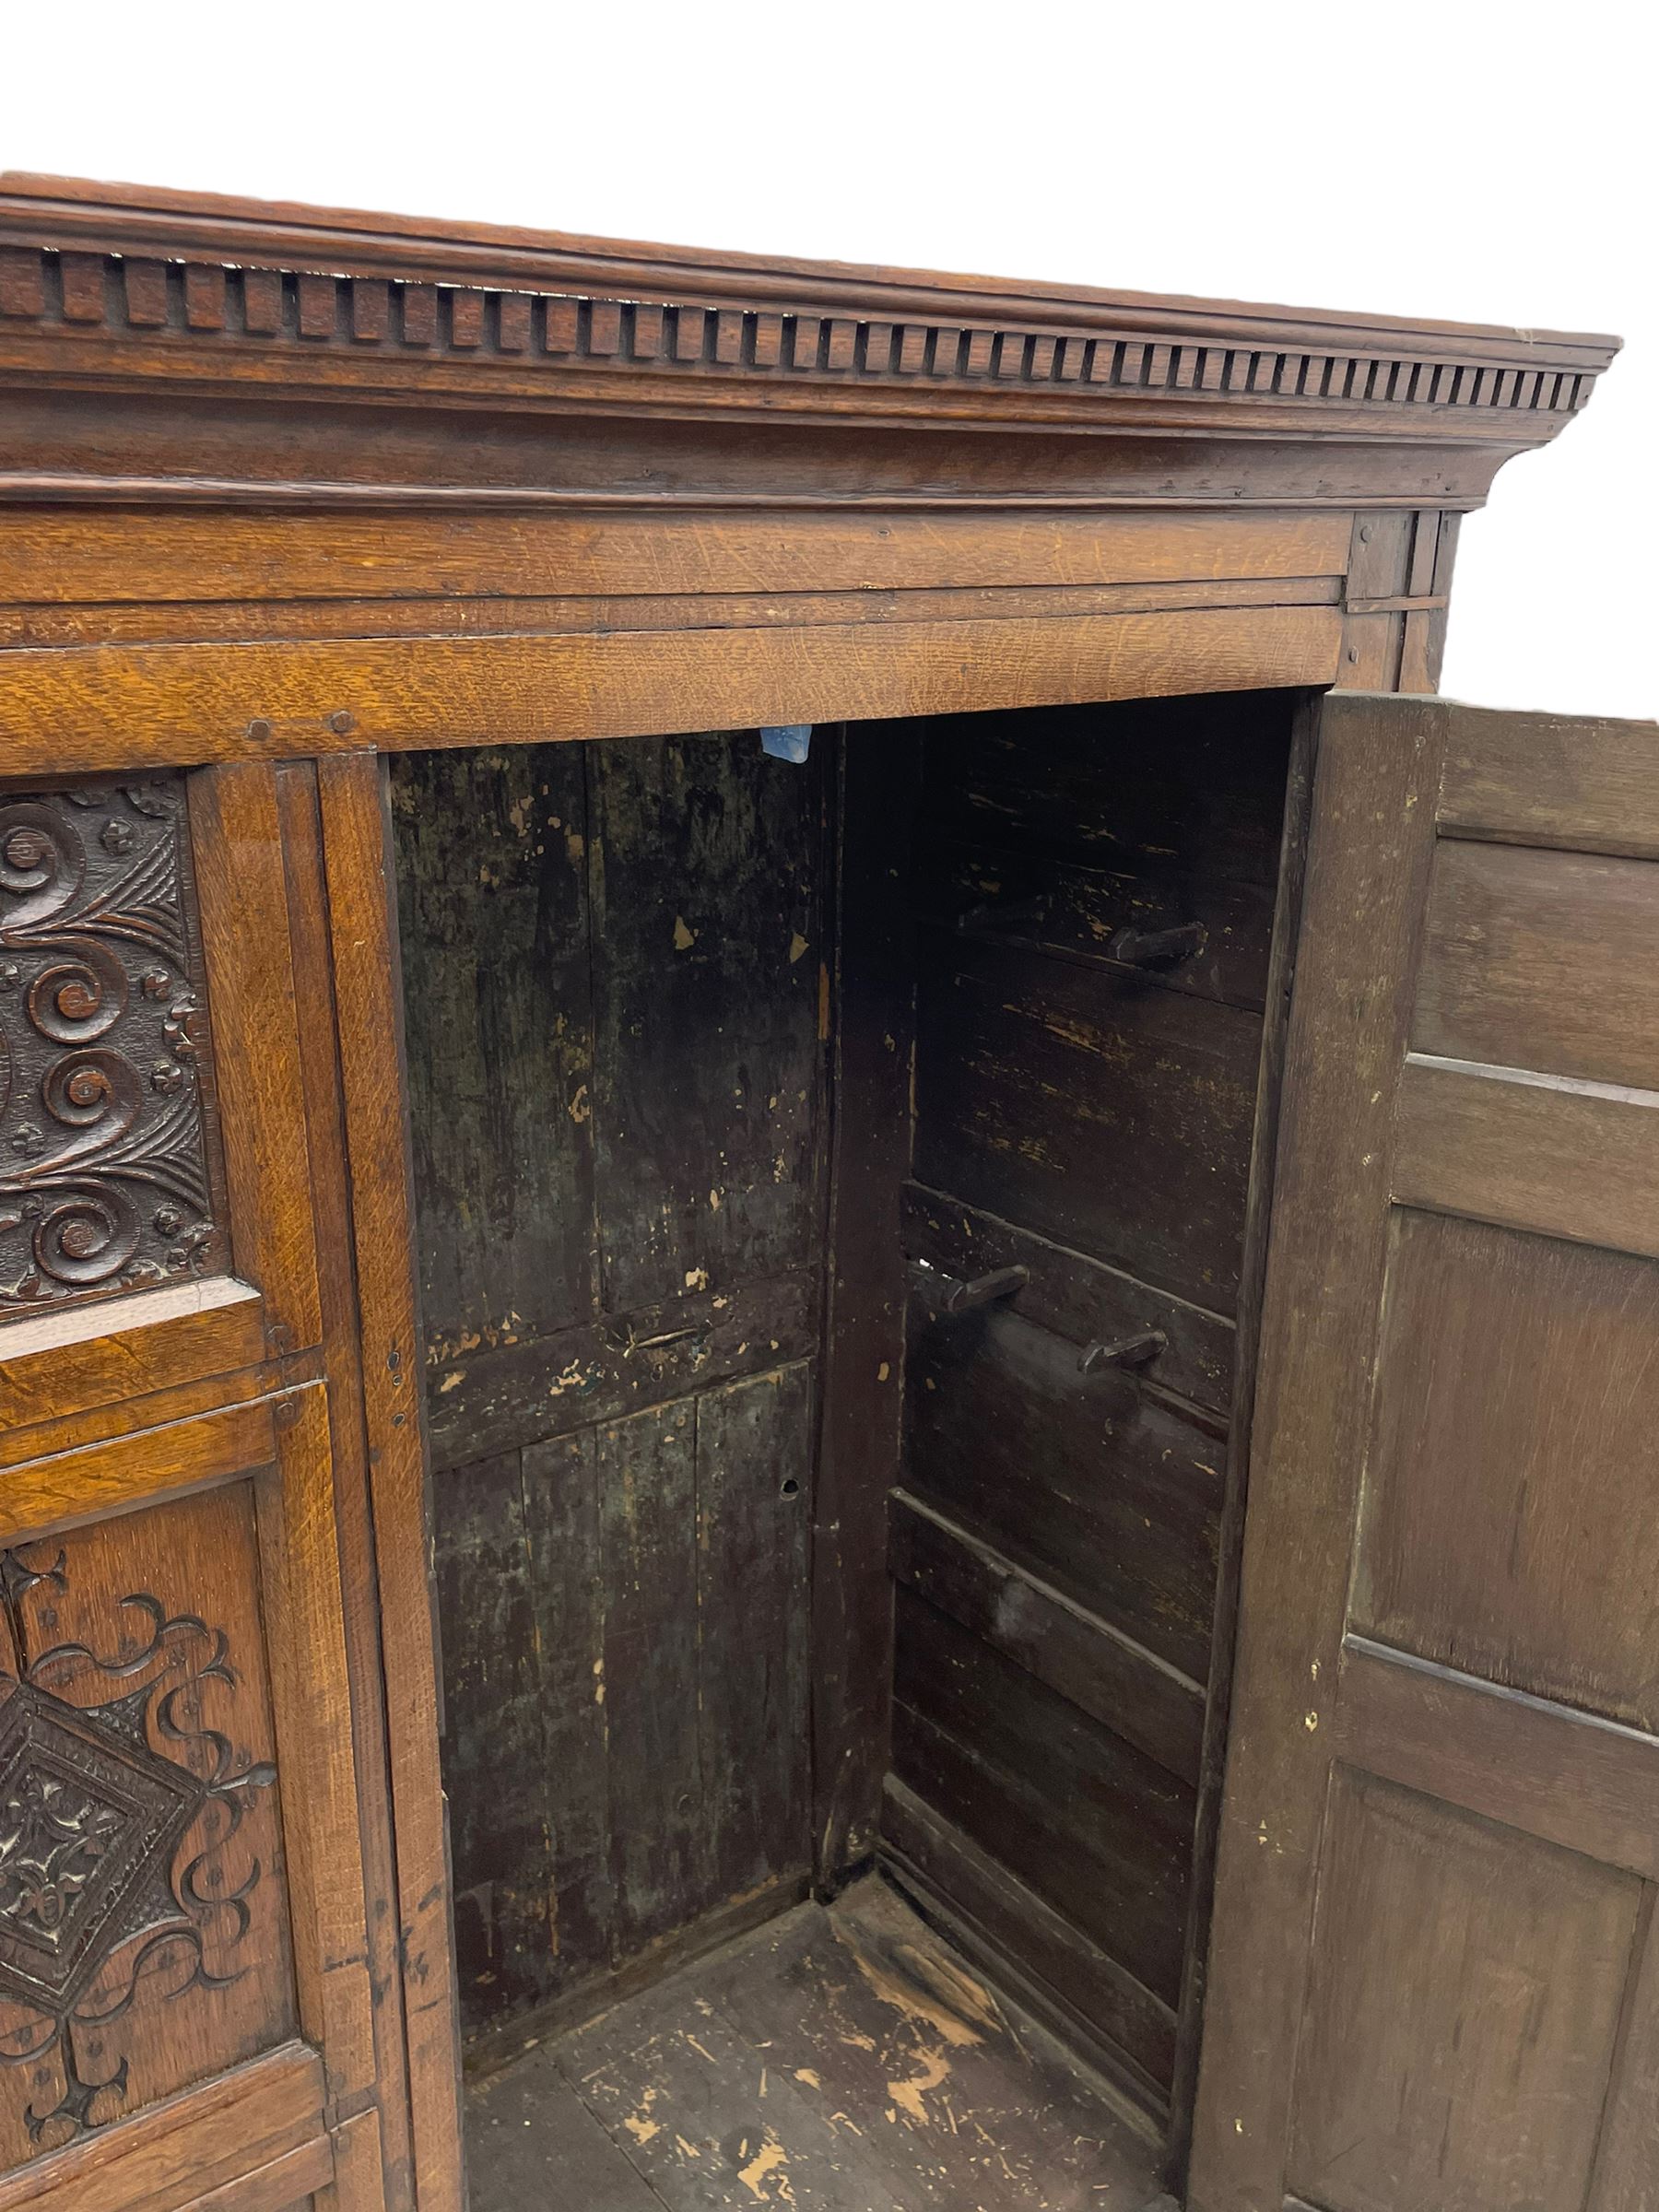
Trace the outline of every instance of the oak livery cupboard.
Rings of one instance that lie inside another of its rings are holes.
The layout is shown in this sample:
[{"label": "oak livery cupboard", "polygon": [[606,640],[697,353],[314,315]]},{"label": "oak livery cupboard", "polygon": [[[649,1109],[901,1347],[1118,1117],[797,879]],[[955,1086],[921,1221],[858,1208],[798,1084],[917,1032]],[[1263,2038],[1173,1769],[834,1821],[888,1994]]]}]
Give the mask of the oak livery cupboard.
[{"label": "oak livery cupboard", "polygon": [[[458,2212],[462,2032],[481,2066],[560,2036],[877,1864],[984,1997],[1061,2038],[1163,2177],[1198,2208],[1638,2207],[1659,2192],[1652,1385],[1659,1253],[1659,759],[1653,728],[1476,712],[1433,699],[1458,523],[1511,453],[1548,441],[1589,398],[1613,341],[731,257],[11,177],[0,205],[0,2205],[51,2212]],[[644,2103],[606,2148],[656,2204],[788,2201],[788,2146],[760,2131],[677,2139]],[[893,2188],[902,2204],[1127,2203],[1124,2180],[958,2183],[945,2162]],[[886,2203],[856,2108],[802,2203]],[[862,2059],[840,2080],[801,2065],[779,2089],[828,2143]],[[872,2136],[939,2120],[926,2073],[871,2089]],[[617,2204],[572,2167],[548,2202]]]}]

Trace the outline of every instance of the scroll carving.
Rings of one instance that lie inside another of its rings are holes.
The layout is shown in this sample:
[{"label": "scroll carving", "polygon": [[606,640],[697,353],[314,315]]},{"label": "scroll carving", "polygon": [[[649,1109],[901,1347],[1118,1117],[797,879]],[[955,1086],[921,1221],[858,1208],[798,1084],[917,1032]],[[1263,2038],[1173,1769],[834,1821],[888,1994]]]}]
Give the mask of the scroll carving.
[{"label": "scroll carving", "polygon": [[[252,1925],[262,1870],[256,1860],[238,1884],[226,1881],[221,1854],[241,1823],[249,1794],[275,1783],[275,1766],[241,1755],[224,1734],[199,1723],[200,1687],[210,1680],[235,1687],[226,1635],[194,1615],[173,1615],[142,1591],[118,1600],[117,1655],[105,1657],[81,1642],[45,1650],[17,1675],[0,1669],[0,2064],[42,2067],[59,2089],[55,2104],[30,2103],[25,2117],[30,2140],[50,2150],[123,2115],[129,2071],[125,2059],[98,2079],[83,2074],[76,2035],[114,2023],[133,2006],[141,1983],[151,2001],[174,1999],[189,1989],[223,1987],[241,1976],[235,1955]],[[20,1596],[41,1582],[67,1587],[64,1555],[31,1567],[49,1547],[0,1552],[0,1600],[16,1648],[24,1648]]]},{"label": "scroll carving", "polygon": [[42,794],[0,794],[0,1312],[145,1285],[206,1271],[222,1258],[215,1220],[206,1111],[207,1038],[194,926],[182,781],[176,778],[117,788],[85,785]]}]

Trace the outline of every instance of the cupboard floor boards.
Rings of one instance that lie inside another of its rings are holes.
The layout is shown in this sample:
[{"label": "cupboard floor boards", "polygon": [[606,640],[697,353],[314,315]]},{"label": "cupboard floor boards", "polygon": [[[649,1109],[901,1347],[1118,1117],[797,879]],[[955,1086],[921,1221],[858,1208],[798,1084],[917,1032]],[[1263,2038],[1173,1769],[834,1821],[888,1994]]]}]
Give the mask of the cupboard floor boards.
[{"label": "cupboard floor boards", "polygon": [[468,2094],[467,2139],[472,2212],[716,2212],[777,2203],[814,2212],[1136,2212],[1157,2190],[1155,2150],[1041,2027],[989,1991],[879,1877],[868,1877],[829,1909],[806,1903],[480,2083]]}]

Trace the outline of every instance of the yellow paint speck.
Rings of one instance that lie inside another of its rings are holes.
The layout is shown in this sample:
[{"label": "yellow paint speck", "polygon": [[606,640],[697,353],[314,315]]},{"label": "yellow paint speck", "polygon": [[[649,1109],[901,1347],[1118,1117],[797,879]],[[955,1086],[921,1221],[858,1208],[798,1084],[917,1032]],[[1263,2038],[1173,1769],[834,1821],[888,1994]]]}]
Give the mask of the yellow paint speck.
[{"label": "yellow paint speck", "polygon": [[696,933],[690,929],[682,917],[677,915],[674,927],[673,939],[676,949],[682,951],[688,949],[696,941]]},{"label": "yellow paint speck", "polygon": [[659,2124],[650,2118],[651,2108],[656,2100],[657,2092],[654,2088],[647,2088],[642,2094],[639,2111],[625,2120],[625,2127],[641,2147],[645,2146],[661,2131]]},{"label": "yellow paint speck", "polygon": [[931,2052],[917,2051],[921,2071],[903,2080],[888,2080],[887,2087],[895,2105],[902,2109],[917,2125],[931,2124],[931,2117],[924,2101],[928,2093],[941,2085],[950,2075],[950,2063],[942,2049]]},{"label": "yellow paint speck", "polygon": [[[782,2146],[773,2137],[770,2137],[750,2162],[740,2170],[738,2178],[758,2202],[794,2202],[787,2177],[788,2159]],[[777,2196],[770,2198],[767,2184],[769,2178],[776,2176]]]}]

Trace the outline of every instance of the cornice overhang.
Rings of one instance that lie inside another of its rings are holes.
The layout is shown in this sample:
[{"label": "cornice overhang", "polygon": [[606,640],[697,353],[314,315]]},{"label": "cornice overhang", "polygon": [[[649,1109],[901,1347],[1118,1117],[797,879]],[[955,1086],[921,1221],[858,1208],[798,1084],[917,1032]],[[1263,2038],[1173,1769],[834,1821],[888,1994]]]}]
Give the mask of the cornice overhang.
[{"label": "cornice overhang", "polygon": [[1618,345],[1613,337],[1445,324],[698,252],[11,175],[0,178],[0,382],[265,394],[339,401],[672,417],[808,417],[823,421],[1218,440],[1383,441],[1485,448],[1494,459],[1548,441],[1583,406]]}]

